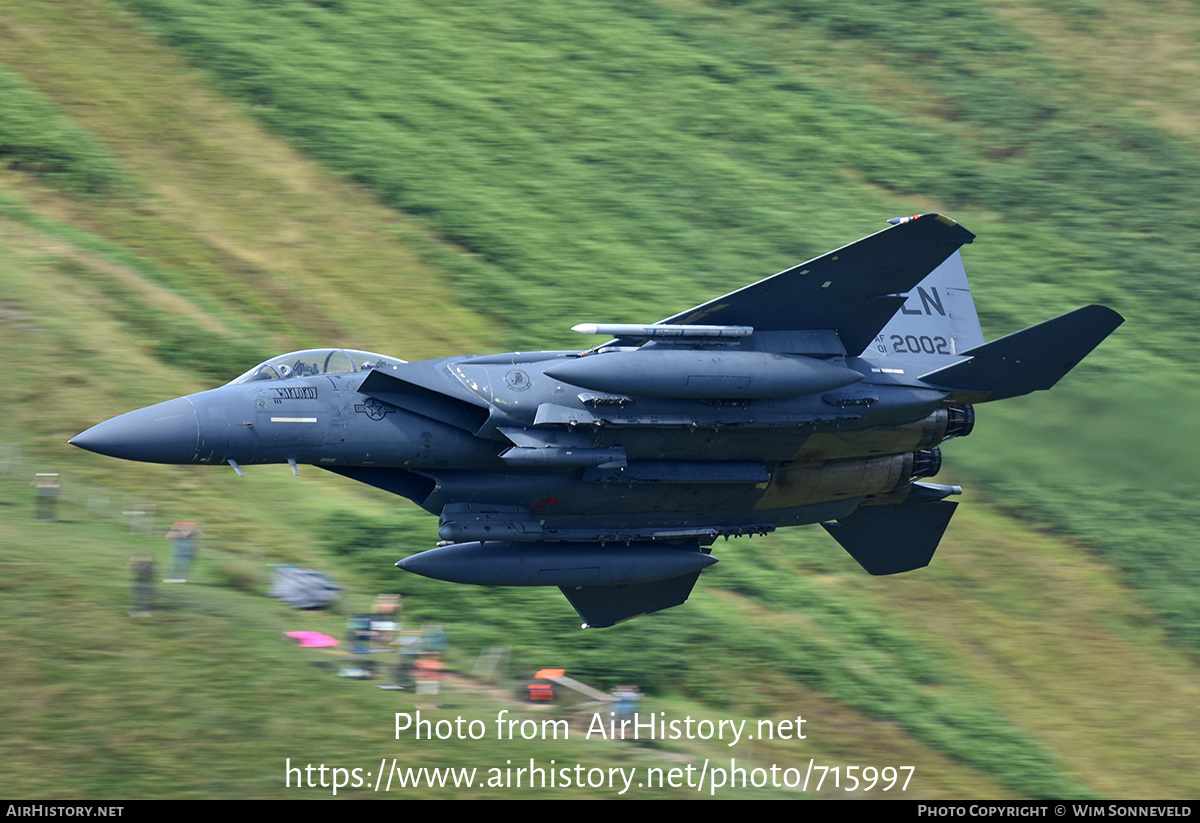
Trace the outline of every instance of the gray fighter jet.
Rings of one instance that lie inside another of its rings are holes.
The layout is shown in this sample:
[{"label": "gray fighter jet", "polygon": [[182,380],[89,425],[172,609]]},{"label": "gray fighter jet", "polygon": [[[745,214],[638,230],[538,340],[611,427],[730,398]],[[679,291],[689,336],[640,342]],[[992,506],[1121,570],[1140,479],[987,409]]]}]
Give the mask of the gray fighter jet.
[{"label": "gray fighter jet", "polygon": [[888,229],[651,325],[582,324],[575,331],[613,338],[586,350],[496,354],[410,362],[372,353],[332,348],[284,354],[254,367],[227,385],[120,415],[75,437],[70,443],[102,454],[148,462],[244,465],[266,463],[310,464],[405,497],[439,517],[439,546],[399,561],[398,567],[436,579],[489,586],[559,586],[588,626],[601,627],[685,602],[703,568],[716,562],[710,551],[716,539],[768,533],[779,527],[819,523],[872,575],[894,574],[927,566],[955,509],[960,487],[922,482],[940,470],[940,442],[972,432],[975,405],[1050,388],[1124,320],[1113,310],[1093,304],[988,343],[982,334],[958,250],[975,236],[943,215],[927,214],[890,220]]}]

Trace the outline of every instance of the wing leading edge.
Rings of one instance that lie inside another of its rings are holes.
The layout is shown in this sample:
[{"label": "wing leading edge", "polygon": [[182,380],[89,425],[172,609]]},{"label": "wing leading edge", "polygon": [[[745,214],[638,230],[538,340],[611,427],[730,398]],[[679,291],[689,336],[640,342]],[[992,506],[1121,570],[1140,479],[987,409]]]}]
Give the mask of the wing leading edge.
[{"label": "wing leading edge", "polygon": [[898,220],[886,229],[745,287],[660,321],[664,324],[694,325],[751,326],[757,331],[812,330],[833,330],[840,336],[848,354],[860,354],[904,303],[907,293],[964,244],[971,243],[975,235],[949,218],[934,212]]}]

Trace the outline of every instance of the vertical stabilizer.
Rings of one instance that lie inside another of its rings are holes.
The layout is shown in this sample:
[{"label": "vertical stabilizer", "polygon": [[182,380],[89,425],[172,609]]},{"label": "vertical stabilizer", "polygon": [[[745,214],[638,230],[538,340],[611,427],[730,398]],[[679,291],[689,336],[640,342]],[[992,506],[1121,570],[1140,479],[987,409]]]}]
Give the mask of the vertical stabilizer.
[{"label": "vertical stabilizer", "polygon": [[914,376],[957,362],[964,352],[982,345],[984,340],[960,253],[955,251],[908,293],[906,301],[882,330],[862,353],[862,357],[878,362],[880,368],[895,369]]}]

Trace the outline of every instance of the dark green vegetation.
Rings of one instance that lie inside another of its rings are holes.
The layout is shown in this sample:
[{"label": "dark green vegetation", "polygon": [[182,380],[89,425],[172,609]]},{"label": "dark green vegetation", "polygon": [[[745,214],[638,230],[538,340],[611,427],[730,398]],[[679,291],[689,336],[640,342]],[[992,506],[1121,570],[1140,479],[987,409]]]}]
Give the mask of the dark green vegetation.
[{"label": "dark green vegetation", "polygon": [[[810,744],[734,754],[762,761],[917,765],[919,796],[1195,796],[1196,653],[1200,652],[1200,557],[1195,546],[1197,457],[1191,423],[1200,393],[1195,357],[1200,126],[1174,113],[1194,102],[1173,78],[1200,73],[1195,35],[1162,9],[1161,24],[1120,4],[954,3],[735,3],[460,3],[75,0],[66,4],[10,3],[0,15],[0,267],[6,443],[20,444],[30,470],[53,470],[155,501],[167,519],[201,519],[215,552],[200,571],[209,588],[172,589],[163,620],[131,625],[124,612],[129,545],[77,496],[69,532],[24,524],[25,477],[3,485],[5,673],[0,730],[13,793],[103,796],[281,794],[284,757],[366,767],[383,756],[488,767],[510,755],[549,757],[549,747],[403,749],[388,740],[391,714],[412,702],[341,685],[278,648],[277,633],[299,627],[287,611],[241,590],[270,562],[299,561],[333,569],[359,593],[403,589],[409,618],[446,622],[463,668],[488,644],[511,645],[516,678],[549,664],[601,686],[636,681],[671,709],[711,717],[811,716]],[[229,379],[268,353],[337,342],[411,358],[458,352],[573,345],[575,321],[648,322],[879,228],[885,216],[943,210],[980,235],[964,255],[989,338],[1087,302],[1109,303],[1130,321],[1052,393],[980,410],[978,433],[946,448],[948,482],[963,482],[969,493],[931,569],[897,580],[866,578],[819,529],[729,543],[686,607],[603,632],[581,632],[556,591],[477,590],[394,576],[391,561],[434,540],[434,518],[334,478],[259,469],[241,481],[228,472],[124,465],[64,450],[67,437],[112,414]],[[558,756],[607,766],[625,755],[582,743]],[[446,714],[492,715],[501,704],[462,696]]]}]

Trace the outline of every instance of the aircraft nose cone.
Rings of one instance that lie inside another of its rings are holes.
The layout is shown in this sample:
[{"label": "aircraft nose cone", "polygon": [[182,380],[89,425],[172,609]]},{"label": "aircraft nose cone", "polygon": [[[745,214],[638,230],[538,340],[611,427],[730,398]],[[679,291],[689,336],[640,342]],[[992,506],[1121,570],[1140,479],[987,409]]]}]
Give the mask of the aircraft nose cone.
[{"label": "aircraft nose cone", "polygon": [[95,426],[71,439],[69,444],[104,455],[136,461],[164,463],[191,463],[196,454],[199,436],[198,416],[192,403],[185,398],[178,398],[118,416]]}]

